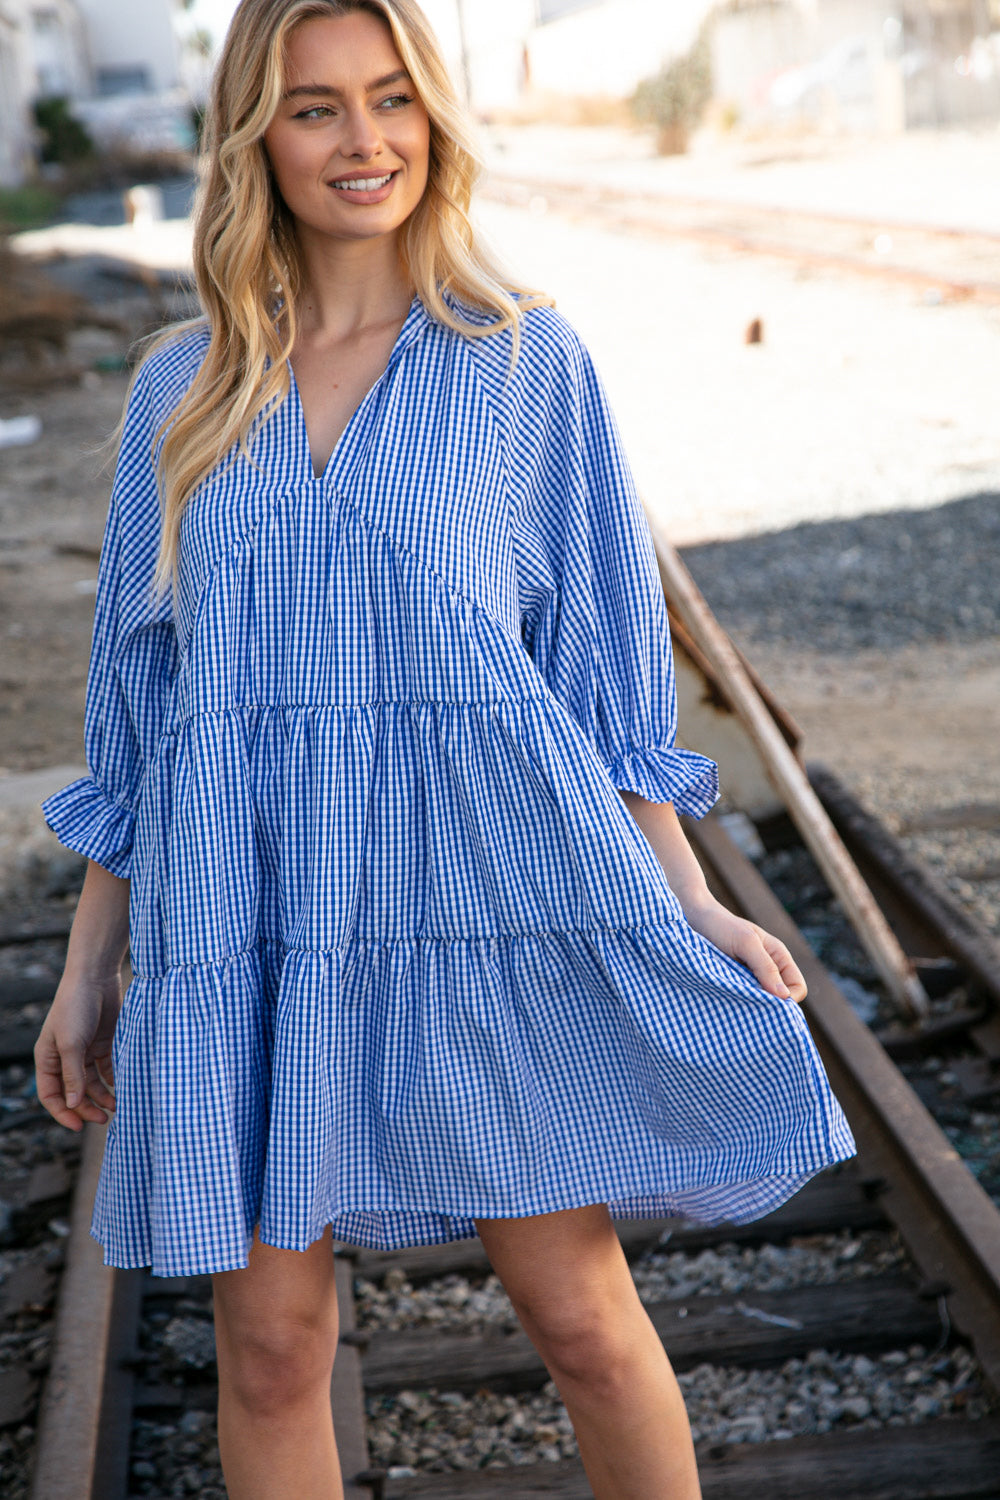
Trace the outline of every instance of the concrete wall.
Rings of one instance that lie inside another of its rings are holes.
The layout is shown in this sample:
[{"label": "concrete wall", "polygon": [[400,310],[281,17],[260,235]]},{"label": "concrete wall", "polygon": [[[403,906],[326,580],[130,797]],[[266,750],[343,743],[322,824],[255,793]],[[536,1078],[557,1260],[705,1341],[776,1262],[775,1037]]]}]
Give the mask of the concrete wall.
[{"label": "concrete wall", "polygon": [[474,0],[464,0],[469,69],[473,96],[477,108],[484,110],[512,107],[520,100],[525,80],[525,45],[534,23],[535,11],[534,0],[504,0],[504,4],[481,4]]},{"label": "concrete wall", "polygon": [[551,93],[624,97],[632,93],[639,81],[656,72],[662,62],[688,49],[713,0],[607,0],[532,29],[528,44],[531,83],[534,88]]},{"label": "concrete wall", "polygon": [[720,16],[713,30],[713,67],[716,97],[735,106],[744,124],[804,126],[831,130],[893,131],[916,126],[942,126],[1000,117],[1000,45],[986,41],[986,12],[977,0],[787,0]]},{"label": "concrete wall", "polygon": [[[476,106],[481,110],[510,109],[522,101],[527,87],[548,94],[623,96],[630,94],[639,80],[656,71],[662,60],[687,49],[713,0],[594,0],[586,6],[539,25],[536,0],[463,0],[470,72]],[[437,33],[456,79],[461,77],[461,47],[455,0],[423,0],[423,7]]]},{"label": "concrete wall", "polygon": [[34,77],[26,20],[26,6],[19,0],[0,0],[0,186],[15,186],[22,182],[31,158],[31,128],[29,118],[29,105]]},{"label": "concrete wall", "polygon": [[905,78],[905,125],[913,127],[971,123],[987,119],[1000,119],[1000,30],[988,35],[985,29],[985,6],[978,0],[957,0],[951,4],[939,4],[931,8],[913,3],[902,4],[904,57],[914,57],[922,64]]},{"label": "concrete wall", "polygon": [[88,41],[84,20],[75,0],[35,0],[30,4],[32,47],[37,93],[42,96],[62,95],[71,98],[85,97],[91,91],[92,83]]}]

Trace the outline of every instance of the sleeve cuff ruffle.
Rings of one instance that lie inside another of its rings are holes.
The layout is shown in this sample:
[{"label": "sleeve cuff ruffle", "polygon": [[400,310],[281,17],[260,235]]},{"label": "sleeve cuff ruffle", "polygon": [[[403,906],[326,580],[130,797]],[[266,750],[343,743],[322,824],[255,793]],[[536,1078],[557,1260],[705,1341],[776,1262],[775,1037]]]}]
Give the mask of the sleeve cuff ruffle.
[{"label": "sleeve cuff ruffle", "polygon": [[607,765],[609,775],[616,788],[632,791],[652,802],[672,802],[680,813],[699,819],[711,809],[719,798],[720,790],[717,763],[691,750],[675,747],[668,749],[648,749],[634,750],[615,756]]},{"label": "sleeve cuff ruffle", "polygon": [[95,862],[120,878],[130,878],[135,817],[130,810],[113,801],[101,791],[92,777],[84,777],[73,782],[44,800],[40,805],[44,818],[61,843]]}]

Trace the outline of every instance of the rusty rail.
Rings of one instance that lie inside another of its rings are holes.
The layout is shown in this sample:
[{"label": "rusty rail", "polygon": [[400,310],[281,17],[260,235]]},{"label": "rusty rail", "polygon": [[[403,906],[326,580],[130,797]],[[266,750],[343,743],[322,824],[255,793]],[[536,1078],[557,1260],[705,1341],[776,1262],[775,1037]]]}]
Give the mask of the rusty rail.
[{"label": "rusty rail", "polygon": [[[484,196],[505,205],[524,209],[540,199],[558,211],[600,219],[602,228],[680,240],[873,278],[901,282],[921,291],[988,304],[1000,303],[1000,276],[978,274],[980,264],[994,271],[1000,237],[986,232],[850,216],[760,203],[652,194],[571,180],[524,179],[492,169],[482,189]],[[874,247],[880,235],[892,241],[890,254]],[[955,255],[956,247],[965,247],[965,257]]]},{"label": "rusty rail", "polygon": [[65,1267],[57,1306],[53,1350],[40,1413],[31,1500],[118,1500],[127,1490],[133,1375],[128,1360],[133,1351],[138,1322],[142,1283],[142,1272],[115,1270],[104,1265],[100,1247],[89,1233],[94,1196],[108,1127],[88,1123],[84,1128],[83,1155],[74,1194]]}]

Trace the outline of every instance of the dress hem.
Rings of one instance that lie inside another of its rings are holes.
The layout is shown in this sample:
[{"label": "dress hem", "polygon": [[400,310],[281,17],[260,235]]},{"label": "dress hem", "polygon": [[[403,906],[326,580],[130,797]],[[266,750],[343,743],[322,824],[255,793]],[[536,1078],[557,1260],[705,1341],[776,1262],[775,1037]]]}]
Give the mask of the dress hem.
[{"label": "dress hem", "polygon": [[[689,1214],[667,1211],[669,1202],[699,1192],[739,1188],[739,1181],[705,1182],[672,1189],[620,1188],[604,1196],[590,1194],[579,1201],[556,1203],[548,1207],[499,1214],[466,1208],[459,1210],[422,1206],[400,1206],[369,1208],[342,1208],[326,1217],[317,1233],[299,1243],[281,1243],[261,1235],[261,1244],[302,1253],[321,1238],[327,1227],[335,1227],[334,1243],[389,1254],[409,1249],[477,1238],[473,1220],[498,1218],[511,1219],[529,1218],[601,1204],[627,1206],[627,1212],[611,1213],[616,1223],[660,1218],[711,1226],[730,1224],[737,1226],[763,1218],[794,1196],[811,1178],[856,1156],[853,1142],[832,1143],[813,1165],[804,1162],[766,1177],[745,1179],[747,1187],[759,1192],[745,1213]],[[113,1237],[90,1224],[90,1236],[105,1249],[104,1264],[119,1269],[149,1269],[153,1276],[170,1278],[208,1274],[246,1268],[253,1231],[247,1233],[247,1252],[242,1256],[184,1258],[185,1264],[156,1270],[157,1259],[123,1252],[114,1260],[115,1251],[107,1246]],[[436,1219],[449,1225],[447,1233],[397,1232],[391,1245],[382,1234],[352,1235],[336,1233],[336,1226],[357,1216],[417,1215],[427,1222]]]}]

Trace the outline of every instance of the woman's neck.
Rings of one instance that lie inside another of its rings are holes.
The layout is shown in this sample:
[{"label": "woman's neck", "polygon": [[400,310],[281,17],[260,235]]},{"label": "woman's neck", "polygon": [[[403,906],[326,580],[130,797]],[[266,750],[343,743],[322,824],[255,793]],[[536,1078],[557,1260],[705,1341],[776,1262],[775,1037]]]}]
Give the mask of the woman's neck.
[{"label": "woman's neck", "polygon": [[371,326],[399,320],[404,317],[413,295],[413,288],[402,268],[395,236],[372,241],[344,242],[307,234],[300,236],[303,280],[297,307],[300,335],[318,343],[337,342]]}]

